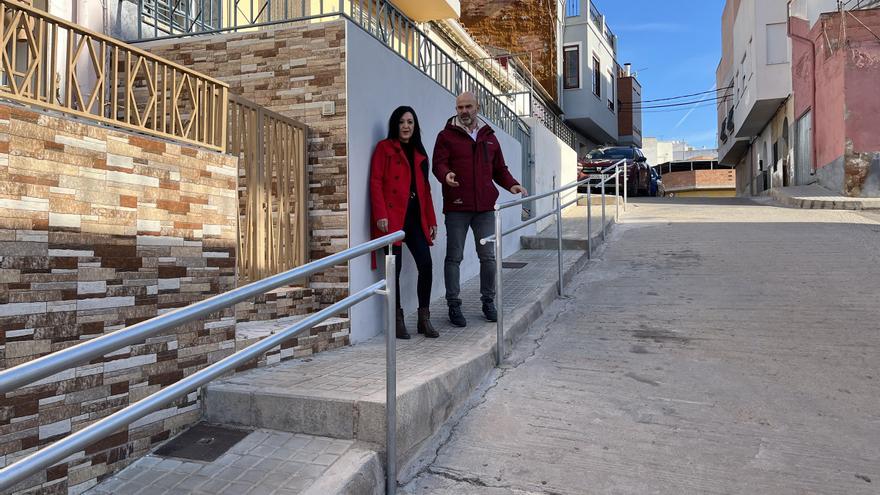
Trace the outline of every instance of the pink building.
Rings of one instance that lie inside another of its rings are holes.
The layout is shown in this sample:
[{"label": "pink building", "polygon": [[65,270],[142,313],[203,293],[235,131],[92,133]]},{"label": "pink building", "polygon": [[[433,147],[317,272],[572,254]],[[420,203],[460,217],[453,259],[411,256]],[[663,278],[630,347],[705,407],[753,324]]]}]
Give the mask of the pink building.
[{"label": "pink building", "polygon": [[880,70],[880,7],[814,15],[793,10],[789,30],[792,46],[792,83],[794,100],[796,161],[810,167],[821,185],[834,191],[855,197],[880,196]]}]

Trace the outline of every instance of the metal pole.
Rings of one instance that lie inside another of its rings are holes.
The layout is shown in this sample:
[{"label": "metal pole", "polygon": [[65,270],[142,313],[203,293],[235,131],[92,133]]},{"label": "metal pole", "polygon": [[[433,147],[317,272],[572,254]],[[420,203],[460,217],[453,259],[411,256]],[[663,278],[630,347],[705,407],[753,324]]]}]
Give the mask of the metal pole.
[{"label": "metal pole", "polygon": [[620,199],[620,189],[619,191],[620,183],[620,170],[618,165],[615,171],[615,222],[619,221]]},{"label": "metal pole", "polygon": [[606,198],[605,183],[607,178],[603,173],[602,180],[601,188],[602,206],[602,235],[603,243],[606,239]]},{"label": "metal pole", "polygon": [[558,268],[558,292],[560,297],[564,297],[563,265],[563,245],[561,224],[562,222],[562,212],[561,214],[562,207],[561,192],[557,192],[555,196],[556,206],[556,222],[557,244]]},{"label": "metal pole", "polygon": [[592,227],[591,223],[592,218],[592,214],[591,210],[592,202],[591,188],[592,184],[591,181],[587,183],[587,250],[587,254],[588,260],[591,259],[592,253],[592,243],[591,239]]},{"label": "metal pole", "polygon": [[623,170],[623,180],[624,186],[623,198],[624,196],[623,204],[624,212],[626,212],[627,203],[628,199],[628,167],[626,163],[624,163]]},{"label": "metal pole", "polygon": [[495,300],[498,316],[496,326],[497,339],[496,350],[496,364],[499,368],[502,363],[504,354],[503,349],[504,343],[503,320],[504,320],[503,299],[502,268],[502,241],[503,237],[502,220],[502,211],[496,208],[495,213],[495,260],[496,266],[495,283],[496,295]]},{"label": "metal pole", "polygon": [[386,327],[385,331],[386,343],[386,495],[394,495],[397,490],[397,464],[396,425],[397,421],[396,386],[396,336],[395,323],[396,301],[396,258],[389,249],[389,254],[385,256],[386,302]]}]

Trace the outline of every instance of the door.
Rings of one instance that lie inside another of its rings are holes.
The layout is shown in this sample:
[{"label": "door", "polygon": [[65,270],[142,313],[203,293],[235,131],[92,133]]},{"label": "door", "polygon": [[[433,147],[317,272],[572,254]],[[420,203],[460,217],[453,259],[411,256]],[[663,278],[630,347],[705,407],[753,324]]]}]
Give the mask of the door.
[{"label": "door", "polygon": [[796,184],[801,185],[807,184],[811,182],[814,165],[812,162],[812,120],[811,111],[807,111],[797,122],[796,126],[795,171],[795,178]]}]

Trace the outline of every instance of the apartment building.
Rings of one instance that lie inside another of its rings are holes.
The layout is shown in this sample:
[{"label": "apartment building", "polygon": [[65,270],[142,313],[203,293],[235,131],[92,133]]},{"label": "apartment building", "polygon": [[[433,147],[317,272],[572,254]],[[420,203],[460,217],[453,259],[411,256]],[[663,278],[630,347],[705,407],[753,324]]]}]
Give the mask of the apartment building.
[{"label": "apartment building", "polygon": [[[772,187],[812,183],[815,179],[808,164],[794,153],[795,118],[792,91],[791,40],[788,35],[788,2],[784,0],[727,0],[722,15],[722,56],[716,71],[716,81],[719,97],[717,110],[719,131],[718,144],[720,163],[736,167],[737,194],[747,196],[760,194]],[[817,8],[836,5],[833,0],[816,0]]]},{"label": "apartment building", "polygon": [[876,116],[880,113],[880,94],[877,89],[880,78],[880,38],[880,1],[854,1],[834,10],[827,10],[817,0],[797,0],[791,3],[790,32],[793,50],[793,102],[795,115],[796,155],[799,170],[814,175],[819,184],[837,193],[854,197],[880,197],[880,125]]},{"label": "apartment building", "polygon": [[618,89],[618,144],[642,148],[643,144],[642,127],[642,114],[640,109],[642,100],[642,90],[641,85],[632,70],[631,64],[627,63],[619,71],[617,83]]},{"label": "apartment building", "polygon": [[619,135],[618,121],[619,113],[617,79],[618,70],[617,53],[617,38],[610,29],[605,18],[590,0],[568,0],[565,7],[565,24],[562,45],[563,72],[562,79],[561,105],[565,113],[566,122],[579,133],[579,154],[600,145],[618,143]]},{"label": "apartment building", "polygon": [[534,73],[542,113],[562,116],[573,137],[571,144],[580,157],[598,146],[609,144],[641,145],[641,111],[632,103],[641,101],[642,87],[635,76],[617,61],[617,38],[596,6],[588,0],[493,0],[487,1],[463,0],[461,21],[480,43],[498,53],[517,54],[530,62]]}]

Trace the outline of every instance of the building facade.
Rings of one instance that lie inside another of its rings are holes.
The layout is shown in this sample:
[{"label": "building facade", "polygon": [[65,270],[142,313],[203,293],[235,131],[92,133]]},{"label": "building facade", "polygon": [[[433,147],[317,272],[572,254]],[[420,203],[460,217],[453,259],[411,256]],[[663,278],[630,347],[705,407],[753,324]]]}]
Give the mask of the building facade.
[{"label": "building facade", "polygon": [[617,144],[619,137],[618,117],[619,113],[617,76],[618,72],[617,51],[617,38],[607,25],[606,20],[593,3],[587,0],[570,0],[566,2],[564,35],[561,49],[563,61],[561,103],[567,121],[580,135],[581,139],[578,144],[579,156],[590,149],[607,144]]},{"label": "building facade", "polygon": [[641,85],[631,70],[631,64],[626,63],[619,72],[617,81],[618,91],[618,126],[619,144],[642,148],[643,144],[642,129],[642,114],[640,109],[642,100],[642,90]]},{"label": "building facade", "polygon": [[[761,1],[753,0],[727,0],[722,16],[722,57],[716,71],[716,83],[718,90],[718,146],[720,163],[736,167],[737,194],[747,196],[760,194],[772,187],[813,183],[816,179],[810,168],[795,152],[795,115],[792,94],[792,43],[789,34],[788,12],[790,4],[784,0]],[[829,0],[813,0],[815,9],[835,8],[836,2]]]},{"label": "building facade", "polygon": [[792,70],[794,93],[795,134],[798,140],[796,159],[802,172],[814,174],[819,184],[835,192],[854,197],[880,197],[880,123],[876,117],[880,112],[880,41],[876,33],[880,32],[880,1],[858,9],[823,12],[815,7],[815,2],[802,1],[794,5],[790,22],[793,47],[793,63]]}]

